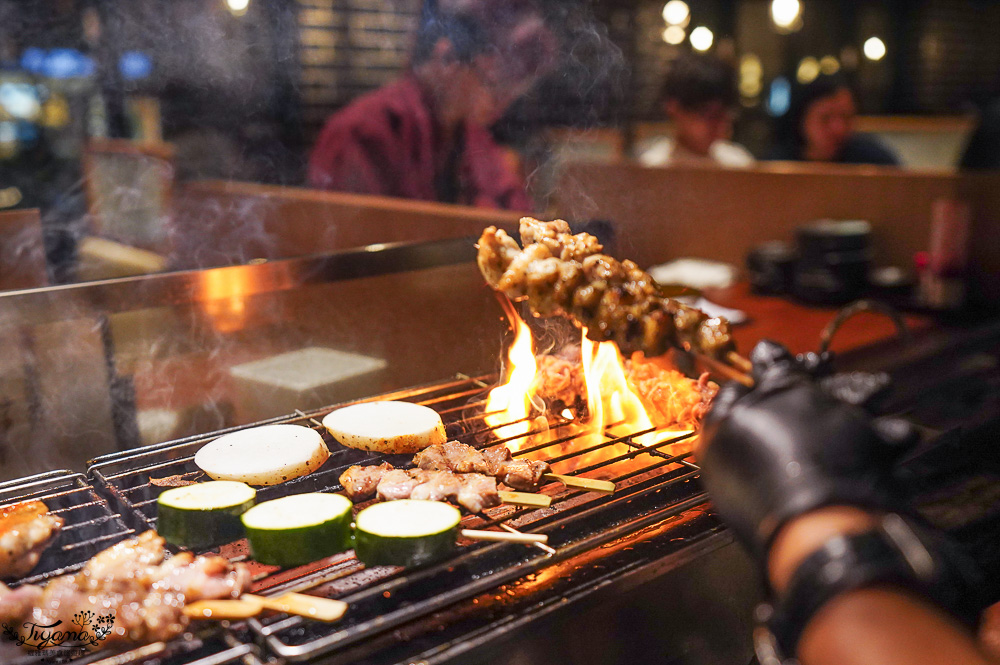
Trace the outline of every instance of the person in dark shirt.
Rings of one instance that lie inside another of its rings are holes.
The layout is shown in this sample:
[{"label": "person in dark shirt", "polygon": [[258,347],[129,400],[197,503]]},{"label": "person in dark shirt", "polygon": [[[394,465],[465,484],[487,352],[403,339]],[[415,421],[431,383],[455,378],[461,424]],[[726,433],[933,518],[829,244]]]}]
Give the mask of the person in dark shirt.
[{"label": "person in dark shirt", "polygon": [[854,128],[856,106],[853,94],[843,79],[835,75],[820,75],[811,83],[794,87],[789,110],[777,128],[777,143],[767,152],[766,159],[792,161],[832,162],[851,164],[899,165],[899,159],[893,152],[874,137],[855,133]]},{"label": "person in dark shirt", "polygon": [[417,36],[409,71],[399,80],[362,97],[329,118],[311,154],[308,167],[309,185],[324,189],[526,211],[532,207],[523,182],[504,150],[495,142],[488,128],[548,69],[554,59],[555,39],[543,20],[541,12],[531,0],[482,0],[462,3],[457,10],[436,7],[425,13]]}]

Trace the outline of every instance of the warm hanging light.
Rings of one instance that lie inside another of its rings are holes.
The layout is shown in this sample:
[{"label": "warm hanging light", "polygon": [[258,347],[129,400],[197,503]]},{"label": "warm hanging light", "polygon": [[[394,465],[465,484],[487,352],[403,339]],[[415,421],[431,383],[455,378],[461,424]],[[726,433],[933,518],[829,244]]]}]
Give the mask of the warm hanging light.
[{"label": "warm hanging light", "polygon": [[671,0],[664,5],[662,13],[664,21],[669,25],[674,25],[684,27],[688,24],[690,17],[690,9],[686,2],[682,0]]},{"label": "warm hanging light", "polygon": [[820,65],[816,58],[809,56],[802,59],[798,66],[796,74],[796,80],[802,84],[807,84],[815,80],[818,76],[820,72]]},{"label": "warm hanging light", "polygon": [[686,37],[685,29],[677,25],[670,25],[663,30],[662,37],[665,42],[672,45],[678,45],[682,43]]},{"label": "warm hanging light", "polygon": [[881,60],[886,54],[886,47],[884,42],[879,38],[874,36],[865,41],[863,48],[864,55],[870,60],[875,61]]},{"label": "warm hanging light", "polygon": [[800,0],[772,0],[770,11],[772,20],[780,32],[792,32],[798,30],[801,26],[801,22],[802,6]]},{"label": "warm hanging light", "polygon": [[234,16],[241,16],[247,12],[250,0],[226,0],[227,7]]},{"label": "warm hanging light", "polygon": [[832,55],[826,55],[819,60],[819,64],[820,70],[823,74],[830,75],[836,74],[840,69],[840,63],[836,57]]},{"label": "warm hanging light", "polygon": [[754,98],[760,95],[762,91],[762,80],[763,70],[760,58],[754,54],[745,54],[740,58],[739,75],[739,90],[742,97],[747,98]]},{"label": "warm hanging light", "polygon": [[700,26],[691,31],[690,40],[691,45],[695,50],[703,52],[710,49],[714,41],[714,35],[711,30],[704,26]]}]

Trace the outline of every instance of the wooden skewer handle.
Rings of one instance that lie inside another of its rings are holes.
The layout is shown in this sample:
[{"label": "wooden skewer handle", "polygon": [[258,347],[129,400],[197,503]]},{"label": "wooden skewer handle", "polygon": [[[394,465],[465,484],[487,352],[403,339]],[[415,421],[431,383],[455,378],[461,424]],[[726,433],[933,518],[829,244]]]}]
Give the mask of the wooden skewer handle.
[{"label": "wooden skewer handle", "polygon": [[342,601],[295,593],[287,593],[276,597],[268,597],[244,594],[243,599],[249,598],[260,603],[266,609],[292,614],[327,622],[339,620],[344,614],[348,608],[348,604]]},{"label": "wooden skewer handle", "polygon": [[550,507],[552,499],[549,495],[538,493],[532,493],[505,491],[499,491],[498,493],[502,502],[506,504],[528,507],[541,508]]},{"label": "wooden skewer handle", "polygon": [[539,534],[515,533],[496,531],[463,529],[460,533],[463,537],[473,540],[503,542],[514,542],[526,544],[541,543],[547,543],[549,537],[544,534]]},{"label": "wooden skewer handle", "polygon": [[749,374],[752,369],[752,364],[750,360],[742,356],[735,351],[729,351],[726,356],[727,361],[734,367],[744,373]]},{"label": "wooden skewer handle", "polygon": [[570,488],[605,493],[613,493],[616,488],[614,482],[550,473],[544,476],[545,479],[558,481]]},{"label": "wooden skewer handle", "polygon": [[195,619],[224,620],[241,620],[255,616],[261,612],[264,607],[253,595],[249,599],[245,596],[237,600],[205,600],[187,604],[183,609],[184,614],[190,618]]}]

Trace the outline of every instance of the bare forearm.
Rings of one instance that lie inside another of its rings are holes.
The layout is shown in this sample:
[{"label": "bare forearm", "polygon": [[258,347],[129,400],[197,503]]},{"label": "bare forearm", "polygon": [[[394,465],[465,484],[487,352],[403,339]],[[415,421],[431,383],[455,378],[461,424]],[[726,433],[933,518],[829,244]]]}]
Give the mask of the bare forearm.
[{"label": "bare forearm", "polygon": [[[799,644],[798,656],[802,665],[936,665],[997,665],[978,649],[971,635],[940,609],[906,592],[890,588],[871,588],[846,593],[828,602],[807,625]],[[854,507],[828,507],[799,517],[779,532],[772,549],[768,571],[772,586],[780,593],[785,589],[794,571],[806,557],[835,535],[858,533],[871,529],[878,521],[877,516]]]},{"label": "bare forearm", "polygon": [[892,589],[871,588],[848,593],[828,602],[807,626],[800,643],[798,656],[803,665],[996,665],[979,651],[971,636],[959,625],[937,608],[903,592]]}]

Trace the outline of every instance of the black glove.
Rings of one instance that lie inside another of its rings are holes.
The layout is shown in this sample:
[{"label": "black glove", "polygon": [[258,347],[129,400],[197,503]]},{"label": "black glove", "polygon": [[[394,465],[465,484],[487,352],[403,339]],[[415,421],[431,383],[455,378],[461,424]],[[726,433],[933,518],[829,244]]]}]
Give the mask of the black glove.
[{"label": "black glove", "polygon": [[[901,507],[889,475],[892,462],[916,437],[905,421],[872,419],[859,404],[884,391],[888,380],[864,374],[826,376],[821,384],[817,379],[828,373],[829,359],[813,356],[795,359],[782,345],[764,340],[755,347],[751,355],[755,387],[751,389],[738,384],[727,384],[719,392],[705,421],[699,455],[704,483],[720,515],[762,563],[780,526],[795,516],[827,505],[853,505],[879,511],[899,511]],[[851,404],[837,397],[850,397]]]}]

